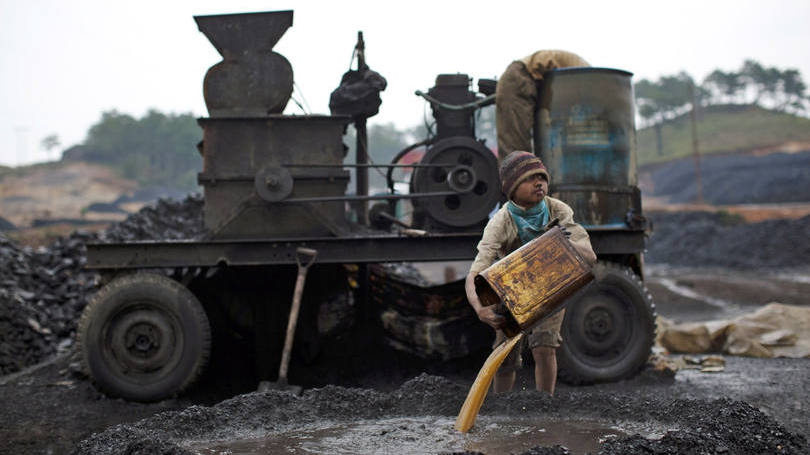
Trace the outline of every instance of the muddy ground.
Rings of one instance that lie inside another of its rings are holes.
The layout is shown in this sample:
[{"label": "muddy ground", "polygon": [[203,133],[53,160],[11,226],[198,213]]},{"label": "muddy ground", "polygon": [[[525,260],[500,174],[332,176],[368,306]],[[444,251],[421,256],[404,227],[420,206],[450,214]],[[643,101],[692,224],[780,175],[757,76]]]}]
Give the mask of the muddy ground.
[{"label": "muddy ground", "polygon": [[[301,398],[275,393],[251,393],[256,385],[239,376],[238,364],[211,369],[197,386],[182,397],[151,404],[132,403],[104,397],[73,367],[70,351],[30,369],[0,378],[0,397],[4,410],[0,415],[0,453],[187,453],[187,449],[200,453],[273,453],[281,448],[322,453],[437,453],[469,450],[487,453],[524,452],[536,446],[549,447],[529,453],[566,453],[550,447],[560,443],[577,453],[599,450],[603,453],[638,453],[644,446],[654,453],[808,453],[810,433],[810,359],[759,359],[726,357],[726,370],[715,374],[682,369],[672,377],[648,369],[633,379],[617,383],[575,387],[560,384],[554,399],[532,391],[531,367],[523,367],[515,394],[488,397],[476,426],[468,436],[459,436],[451,427],[467,391],[487,353],[483,352],[461,361],[433,365],[378,346],[363,349],[373,366],[343,372],[333,386],[307,390]],[[808,270],[789,270],[767,273],[651,266],[647,282],[661,315],[679,321],[712,319],[736,315],[771,301],[807,305],[810,286]],[[243,446],[241,452],[223,446],[217,440],[239,438],[251,441],[269,435],[263,452],[255,446]],[[580,432],[558,429],[559,424],[584,426]],[[501,427],[510,428],[514,435],[489,434]],[[509,441],[494,448],[485,442]],[[564,439],[556,441],[548,434],[563,434]]]},{"label": "muddy ground", "polygon": [[[61,350],[53,354],[54,342],[26,355],[38,362],[47,354],[51,359],[35,365],[14,351],[0,356],[21,359],[28,368],[0,377],[0,454],[89,454],[352,453],[447,453],[458,452],[555,454],[596,452],[606,454],[663,453],[810,453],[810,359],[763,359],[727,357],[724,371],[712,373],[681,369],[673,376],[648,368],[632,379],[616,383],[574,387],[560,383],[555,398],[534,392],[531,365],[521,370],[515,393],[488,397],[476,424],[468,435],[460,435],[451,428],[468,389],[488,353],[487,349],[454,362],[430,363],[386,347],[373,332],[360,325],[351,338],[324,348],[332,357],[306,378],[308,388],[301,397],[276,392],[256,393],[244,345],[225,346],[197,385],[180,397],[148,405],[104,397],[79,371],[69,338],[56,337],[51,311],[36,311],[41,300],[35,292],[16,293],[24,281],[55,270],[55,266],[23,268],[29,257],[48,254],[8,247],[9,257],[22,258],[9,279],[9,304],[20,304],[42,320],[25,313],[14,321],[22,338],[57,342]],[[810,306],[810,218],[750,225],[726,213],[690,214],[651,214],[656,228],[646,260],[646,284],[654,298],[658,314],[677,322],[700,321],[737,316],[773,302]],[[809,201],[805,179],[797,177],[796,161],[810,157],[806,152],[787,157],[744,158],[732,173],[706,170],[706,199],[716,203]],[[100,239],[116,241],[138,238],[184,238],[198,233],[200,200],[198,196],[181,205],[164,204],[138,213]],[[656,195],[671,201],[691,200],[688,192],[681,195],[689,166],[675,163],[650,170],[649,181],[657,183]],[[779,169],[771,185],[753,185],[764,169]],[[55,273],[51,281],[83,284],[72,270],[67,279]],[[709,191],[719,181],[730,185],[723,193]],[[738,199],[714,200],[717,194],[731,194]],[[778,189],[781,193],[762,196],[763,188]],[[292,364],[291,377],[303,377]],[[713,265],[695,269],[694,263]]]}]

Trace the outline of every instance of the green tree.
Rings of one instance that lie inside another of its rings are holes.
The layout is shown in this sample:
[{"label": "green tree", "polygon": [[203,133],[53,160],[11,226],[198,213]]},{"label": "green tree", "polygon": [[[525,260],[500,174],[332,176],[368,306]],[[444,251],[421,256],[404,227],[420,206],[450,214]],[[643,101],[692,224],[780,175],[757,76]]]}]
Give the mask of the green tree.
[{"label": "green tree", "polygon": [[61,145],[58,135],[54,134],[50,134],[42,139],[40,144],[42,148],[46,150],[49,160],[52,150],[53,150]]},{"label": "green tree", "polygon": [[705,78],[703,85],[708,91],[714,99],[720,102],[729,102],[733,103],[737,101],[740,94],[744,92],[746,85],[744,80],[741,74],[736,72],[726,72],[716,69]]},{"label": "green tree", "polygon": [[114,111],[103,112],[101,120],[90,128],[84,144],[88,151],[86,155],[88,159],[109,165],[120,171],[125,177],[134,179],[144,186],[164,186],[188,190],[196,189],[196,175],[202,164],[196,145],[201,139],[202,134],[192,114],[164,114],[155,110],[150,110],[140,119]]},{"label": "green tree", "polygon": [[772,73],[758,62],[750,59],[744,61],[743,66],[740,72],[740,75],[745,84],[754,88],[755,95],[753,100],[753,104],[761,105],[763,98],[772,96],[775,90],[776,86]]},{"label": "green tree", "polygon": [[649,124],[654,124],[676,116],[682,114],[691,101],[689,94],[689,86],[694,83],[692,77],[684,71],[675,75],[663,76],[656,81],[651,81],[644,79],[635,84],[634,90],[640,116]]},{"label": "green tree", "polygon": [[[784,70],[774,67],[766,67],[754,60],[746,59],[738,72],[726,72],[719,69],[715,70],[706,77],[703,86],[711,95],[712,101],[716,103],[724,102],[729,103],[749,102],[762,107],[783,111],[806,112],[809,100],[806,92],[807,88],[798,69],[788,69]],[[754,99],[747,101],[752,93]]]},{"label": "green tree", "polygon": [[795,69],[789,69],[781,72],[781,85],[783,101],[777,109],[784,110],[789,107],[795,110],[800,111],[804,110],[808,100],[805,94],[806,86],[803,82],[799,71]]},{"label": "green tree", "polygon": [[[639,115],[648,126],[654,126],[657,154],[662,156],[664,146],[663,141],[662,124],[665,120],[674,118],[684,113],[691,108],[694,101],[691,97],[690,86],[694,85],[693,78],[684,70],[675,75],[662,76],[656,82],[644,79],[635,84],[634,91]],[[704,92],[698,91],[695,95],[698,100],[705,96]]]}]

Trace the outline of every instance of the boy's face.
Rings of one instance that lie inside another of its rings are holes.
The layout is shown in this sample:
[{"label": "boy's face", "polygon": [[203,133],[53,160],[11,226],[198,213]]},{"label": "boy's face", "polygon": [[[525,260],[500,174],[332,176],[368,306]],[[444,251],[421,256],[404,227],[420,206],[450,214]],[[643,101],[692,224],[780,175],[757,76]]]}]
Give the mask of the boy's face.
[{"label": "boy's face", "polygon": [[520,182],[513,194],[512,200],[520,206],[529,208],[538,204],[546,195],[548,191],[548,182],[543,174],[537,173],[529,176]]}]

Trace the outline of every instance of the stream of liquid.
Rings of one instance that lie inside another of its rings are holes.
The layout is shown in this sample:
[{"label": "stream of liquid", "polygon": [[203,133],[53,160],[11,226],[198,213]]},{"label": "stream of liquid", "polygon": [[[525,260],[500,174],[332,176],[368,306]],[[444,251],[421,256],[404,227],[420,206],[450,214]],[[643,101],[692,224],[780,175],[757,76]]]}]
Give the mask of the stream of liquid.
[{"label": "stream of liquid", "polygon": [[454,428],[459,431],[465,433],[472,427],[485,398],[494,376],[505,359],[515,346],[522,338],[524,334],[519,332],[519,334],[507,340],[494,349],[481,368],[470,390],[457,418]]}]

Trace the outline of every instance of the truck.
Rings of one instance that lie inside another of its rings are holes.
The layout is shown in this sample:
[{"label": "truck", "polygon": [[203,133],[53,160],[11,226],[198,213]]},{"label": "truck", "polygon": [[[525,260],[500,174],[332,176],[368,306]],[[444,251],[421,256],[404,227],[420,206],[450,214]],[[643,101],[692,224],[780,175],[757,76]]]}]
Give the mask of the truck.
[{"label": "truck", "polygon": [[[292,24],[293,11],[196,16],[194,21],[224,58],[207,71],[203,85],[209,117],[197,119],[204,136],[198,147],[204,163],[197,179],[203,188],[204,234],[190,239],[88,243],[86,268],[99,272],[104,286],[91,298],[78,324],[78,343],[84,368],[103,393],[136,401],[157,401],[183,392],[205,372],[218,332],[237,332],[254,347],[258,379],[273,380],[291,310],[291,297],[301,250],[318,252],[303,295],[302,322],[294,336],[298,350],[316,352],[329,336],[362,320],[372,321],[385,344],[423,358],[444,360],[462,357],[491,343],[492,331],[475,317],[464,296],[462,279],[435,287],[406,280],[391,271],[404,264],[473,260],[486,219],[504,199],[500,191],[497,156],[476,134],[476,111],[495,102],[495,80],[480,79],[476,91],[468,74],[440,74],[428,93],[416,92],[430,104],[436,127],[428,138],[403,150],[389,163],[369,163],[364,121],[375,112],[374,93],[359,100],[356,110],[345,103],[329,115],[283,115],[293,89],[292,65],[272,48]],[[570,68],[547,73],[534,131],[534,153],[544,161],[552,177],[550,194],[568,203],[588,232],[598,259],[593,282],[569,299],[561,336],[566,340],[558,351],[559,376],[573,385],[618,380],[636,374],[647,362],[655,336],[655,307],[643,281],[643,253],[650,228],[643,214],[637,181],[632,73],[612,68]],[[386,174],[388,191],[369,195],[367,172],[375,167]],[[367,81],[371,74],[363,59],[362,34],[358,41],[358,71],[344,76],[344,82]],[[353,123],[357,134],[356,160],[348,160],[344,132]],[[393,171],[408,171],[408,189],[398,188],[392,177]],[[401,160],[420,146],[425,152],[417,162]],[[347,189],[352,171],[356,178],[356,190]],[[402,216],[402,206],[409,206],[410,216]]]}]

